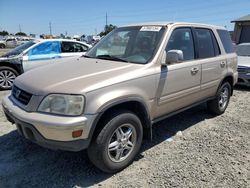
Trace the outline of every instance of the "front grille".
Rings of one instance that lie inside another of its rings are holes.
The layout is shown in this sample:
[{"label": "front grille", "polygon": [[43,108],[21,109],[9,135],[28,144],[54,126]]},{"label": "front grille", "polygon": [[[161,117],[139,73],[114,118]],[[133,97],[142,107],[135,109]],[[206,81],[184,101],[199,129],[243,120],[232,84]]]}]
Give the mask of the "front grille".
[{"label": "front grille", "polygon": [[25,105],[27,105],[29,102],[32,96],[33,95],[23,90],[18,88],[19,87],[13,86],[12,91],[12,96],[21,103]]}]

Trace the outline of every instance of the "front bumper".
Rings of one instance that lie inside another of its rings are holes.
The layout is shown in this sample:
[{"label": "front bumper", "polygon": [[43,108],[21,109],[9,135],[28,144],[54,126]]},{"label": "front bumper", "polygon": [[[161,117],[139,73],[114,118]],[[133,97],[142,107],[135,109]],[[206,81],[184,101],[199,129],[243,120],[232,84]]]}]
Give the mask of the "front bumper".
[{"label": "front bumper", "polygon": [[[9,96],[5,96],[2,103],[4,112],[7,118],[11,123],[16,124],[18,132],[26,138],[44,147],[52,149],[57,149],[73,151],[79,151],[83,149],[87,148],[90,142],[89,134],[91,129],[92,124],[96,116],[97,115],[90,115],[78,117],[71,117],[59,116],[44,114],[33,112],[27,112],[15,105],[11,100]],[[72,138],[72,132],[77,130],[83,130],[82,135],[77,138]]]},{"label": "front bumper", "polygon": [[250,73],[239,72],[238,76],[238,80],[237,85],[241,85],[250,86]]}]

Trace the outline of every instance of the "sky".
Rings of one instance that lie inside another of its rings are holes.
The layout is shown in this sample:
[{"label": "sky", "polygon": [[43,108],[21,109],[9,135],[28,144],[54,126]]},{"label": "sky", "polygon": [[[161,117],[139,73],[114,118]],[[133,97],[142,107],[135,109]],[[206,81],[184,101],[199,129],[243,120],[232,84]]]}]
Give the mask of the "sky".
[{"label": "sky", "polygon": [[107,23],[119,26],[135,23],[158,21],[175,21],[203,23],[225,26],[229,30],[233,30],[234,25],[231,21],[243,16],[250,14],[250,0],[208,0],[204,1],[200,0],[127,0],[120,1],[116,0],[71,0],[24,0],[20,1],[16,0],[0,0],[0,30],[6,30],[10,33],[15,33],[20,31],[30,34],[50,34],[49,22],[51,23],[52,35],[66,34],[70,36],[83,34],[87,35],[100,33],[103,29],[106,23],[106,12],[107,14]]}]

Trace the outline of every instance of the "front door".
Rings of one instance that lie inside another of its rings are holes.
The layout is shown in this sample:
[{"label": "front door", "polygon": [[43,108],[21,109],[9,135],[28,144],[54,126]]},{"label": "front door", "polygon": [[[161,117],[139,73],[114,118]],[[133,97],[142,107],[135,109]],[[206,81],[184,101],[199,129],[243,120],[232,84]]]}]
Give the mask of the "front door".
[{"label": "front door", "polygon": [[166,51],[172,50],[174,49],[182,51],[184,60],[182,62],[168,65],[167,67],[161,67],[161,72],[159,84],[158,89],[158,97],[157,101],[158,105],[157,111],[155,115],[157,117],[163,116],[163,115],[177,110],[192,104],[200,100],[200,94],[201,72],[201,64],[199,60],[195,60],[194,40],[193,39],[191,28],[178,28],[173,31],[166,48]]},{"label": "front door", "polygon": [[23,68],[24,72],[34,68],[52,63],[55,63],[60,57],[61,59],[60,52],[60,42],[58,41],[46,41],[35,46],[26,53],[23,57]]}]

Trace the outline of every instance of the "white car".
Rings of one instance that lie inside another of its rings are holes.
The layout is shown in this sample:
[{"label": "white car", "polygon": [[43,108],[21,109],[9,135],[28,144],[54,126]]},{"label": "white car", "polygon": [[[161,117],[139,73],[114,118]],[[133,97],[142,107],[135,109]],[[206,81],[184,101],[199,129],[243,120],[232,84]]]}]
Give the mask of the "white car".
[{"label": "white car", "polygon": [[238,83],[236,84],[241,85],[250,86],[250,43],[241,43],[243,44],[239,44],[236,49],[236,52],[238,56],[238,74],[239,72],[238,79]]},{"label": "white car", "polygon": [[19,75],[29,70],[40,66],[63,61],[62,58],[71,57],[79,57],[85,54],[91,47],[91,45],[78,41],[62,39],[48,39],[44,40],[35,40],[27,42],[19,46],[0,57],[0,89],[10,89],[12,86],[15,78]]}]

